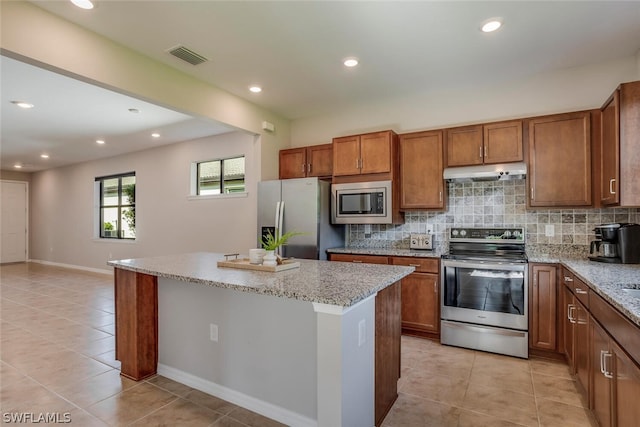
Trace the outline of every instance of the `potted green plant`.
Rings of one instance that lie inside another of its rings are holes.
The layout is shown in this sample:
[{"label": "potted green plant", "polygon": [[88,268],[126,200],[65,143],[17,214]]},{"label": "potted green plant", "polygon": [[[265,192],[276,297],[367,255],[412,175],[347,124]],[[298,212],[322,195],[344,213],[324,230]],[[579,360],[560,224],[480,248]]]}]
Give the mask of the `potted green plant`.
[{"label": "potted green plant", "polygon": [[275,236],[270,230],[261,238],[262,247],[266,250],[266,254],[263,259],[263,265],[274,265],[281,264],[281,258],[274,253],[277,248],[286,244],[291,237],[304,234],[305,233],[292,231],[283,234],[278,237],[278,229],[275,230]]},{"label": "potted green plant", "polygon": [[114,228],[113,224],[109,222],[104,222],[103,227],[104,233],[104,237],[116,237],[116,232],[117,232]]}]

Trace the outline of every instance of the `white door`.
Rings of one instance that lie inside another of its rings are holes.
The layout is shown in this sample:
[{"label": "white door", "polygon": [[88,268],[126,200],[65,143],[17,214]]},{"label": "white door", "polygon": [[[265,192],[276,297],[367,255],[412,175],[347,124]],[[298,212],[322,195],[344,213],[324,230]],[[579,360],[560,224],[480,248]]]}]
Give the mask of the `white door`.
[{"label": "white door", "polygon": [[1,241],[0,254],[0,263],[19,262],[26,261],[27,235],[27,183],[15,181],[2,181],[0,193],[1,201],[0,226],[0,237]]}]

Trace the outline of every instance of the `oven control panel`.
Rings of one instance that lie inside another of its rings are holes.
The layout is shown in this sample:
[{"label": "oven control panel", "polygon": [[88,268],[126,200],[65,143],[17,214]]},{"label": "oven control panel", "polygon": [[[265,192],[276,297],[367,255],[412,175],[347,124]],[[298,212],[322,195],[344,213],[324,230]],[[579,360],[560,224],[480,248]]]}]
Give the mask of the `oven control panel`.
[{"label": "oven control panel", "polygon": [[515,228],[450,228],[450,240],[459,240],[490,241],[500,240],[519,241],[524,241],[525,232],[523,228],[513,227]]},{"label": "oven control panel", "polygon": [[433,249],[433,234],[410,234],[410,249],[431,250]]}]

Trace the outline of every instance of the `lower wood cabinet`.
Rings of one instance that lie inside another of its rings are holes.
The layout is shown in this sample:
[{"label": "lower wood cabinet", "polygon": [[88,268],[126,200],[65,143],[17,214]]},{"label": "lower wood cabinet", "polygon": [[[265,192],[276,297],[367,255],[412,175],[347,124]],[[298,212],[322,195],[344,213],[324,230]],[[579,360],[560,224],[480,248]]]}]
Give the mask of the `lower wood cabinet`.
[{"label": "lower wood cabinet", "polygon": [[558,268],[553,264],[529,264],[529,271],[529,346],[533,349],[556,351],[558,346],[557,337],[557,295],[558,291],[557,282],[557,274]]},{"label": "lower wood cabinet", "polygon": [[374,255],[345,254],[344,254],[330,254],[329,258],[331,262],[332,261],[347,262],[362,263],[381,264],[389,264],[388,257],[384,256]]},{"label": "lower wood cabinet", "polygon": [[401,371],[401,329],[399,318],[401,307],[401,284],[397,282],[377,293],[375,307],[375,410],[375,426],[380,426],[388,412],[398,397],[397,386]]},{"label": "lower wood cabinet", "polygon": [[589,326],[590,318],[587,306],[574,294],[576,287],[580,289],[587,286],[576,277],[564,268],[562,270],[564,313],[566,317],[563,322],[563,329],[565,353],[572,374],[574,374],[584,393],[589,390]]},{"label": "lower wood cabinet", "polygon": [[416,271],[401,280],[402,290],[402,331],[407,334],[431,337],[437,337],[440,329],[440,317],[439,310],[440,306],[439,291],[439,260],[432,258],[400,257],[391,257],[391,263],[395,265],[415,266]]}]

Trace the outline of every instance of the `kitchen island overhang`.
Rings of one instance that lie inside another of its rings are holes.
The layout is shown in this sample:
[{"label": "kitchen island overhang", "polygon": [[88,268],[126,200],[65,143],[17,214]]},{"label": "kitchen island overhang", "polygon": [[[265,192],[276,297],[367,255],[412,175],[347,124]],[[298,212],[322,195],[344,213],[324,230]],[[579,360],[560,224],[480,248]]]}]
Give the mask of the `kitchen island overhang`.
[{"label": "kitchen island overhang", "polygon": [[[139,380],[158,373],[290,425],[347,426],[372,426],[388,409],[397,395],[396,381],[399,376],[400,328],[400,291],[398,281],[413,271],[413,267],[352,264],[322,261],[300,260],[300,269],[272,273],[220,268],[216,264],[224,255],[211,253],[195,253],[108,262],[115,269],[116,315],[116,358],[122,362],[122,375]],[[218,341],[212,341],[214,325],[219,333]]]}]

